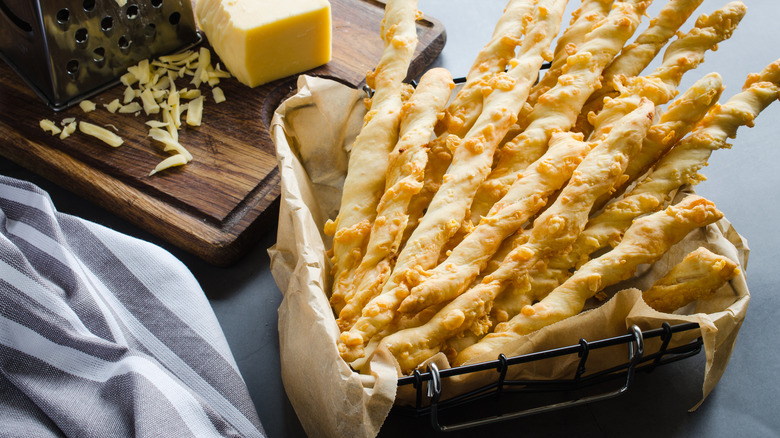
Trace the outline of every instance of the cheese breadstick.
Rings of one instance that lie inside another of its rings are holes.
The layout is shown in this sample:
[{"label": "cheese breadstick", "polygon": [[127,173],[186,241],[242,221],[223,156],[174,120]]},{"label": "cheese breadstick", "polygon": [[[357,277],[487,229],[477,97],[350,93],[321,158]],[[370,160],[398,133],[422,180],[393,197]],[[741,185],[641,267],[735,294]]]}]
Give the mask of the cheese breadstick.
[{"label": "cheese breadstick", "polygon": [[[602,107],[604,98],[608,96],[612,97],[616,96],[618,91],[613,82],[618,76],[631,77],[639,75],[656,56],[664,45],[672,38],[703,0],[670,0],[650,22],[648,28],[642,33],[630,44],[625,46],[621,52],[607,67],[603,72],[602,87],[592,94],[583,108],[583,112],[586,116],[590,112],[598,113]],[[582,116],[575,126],[576,130],[585,134],[587,139],[589,132],[586,119],[582,120]]]},{"label": "cheese breadstick", "polygon": [[555,133],[550,143],[550,148],[544,156],[527,168],[510,189],[506,196],[496,203],[490,212],[462,242],[454,248],[448,258],[425,275],[423,282],[412,289],[409,296],[403,301],[400,308],[402,312],[416,312],[429,305],[451,299],[463,291],[484,267],[504,239],[516,231],[545,205],[549,197],[559,190],[570,178],[574,170],[591,149],[589,144],[582,142],[582,135],[570,133]]},{"label": "cheese breadstick", "polygon": [[539,82],[532,88],[527,101],[527,106],[532,108],[537,102],[539,97],[557,84],[558,79],[567,63],[568,56],[573,55],[585,40],[587,35],[595,25],[607,16],[614,0],[583,0],[580,6],[573,14],[569,25],[557,41],[553,59],[549,68]]},{"label": "cheese breadstick", "polygon": [[[631,158],[623,178],[613,188],[617,192],[645,173],[658,158],[688,133],[717,101],[723,89],[721,77],[717,74],[711,73],[698,81],[680,97],[674,101],[660,117],[659,122],[650,128],[639,152]],[[613,239],[609,241],[611,246],[616,245],[624,229],[615,232],[597,217],[590,221],[567,253],[554,256],[546,263],[532,269],[529,280],[531,284],[530,289],[534,299],[540,299],[565,280],[570,269],[587,261],[589,255],[606,241],[593,238],[609,229],[608,235]],[[509,285],[505,291],[497,298],[491,313],[498,320],[506,320],[519,313],[528,297],[527,291],[528,285]],[[637,206],[628,206],[617,215],[621,224],[628,226],[631,220],[636,217]],[[638,209],[644,212],[660,208],[660,203],[654,198],[638,198],[630,202],[651,203]],[[592,211],[598,211],[614,195],[610,193],[601,196],[594,204]]]},{"label": "cheese breadstick", "polygon": [[622,198],[607,205],[599,215],[593,218],[575,243],[566,263],[571,265],[580,264],[587,260],[590,254],[608,245],[614,246],[635,218],[661,208],[678,188],[687,183],[696,183],[701,177],[696,174],[705,164],[714,150],[728,147],[727,138],[735,138],[738,127],[745,125],[751,126],[759,113],[777,98],[780,91],[780,59],[768,65],[760,74],[750,74],[743,91],[735,95],[724,104],[712,107],[689,136],[683,139],[658,161],[653,170]]},{"label": "cheese breadstick", "polygon": [[534,223],[528,242],[510,252],[497,270],[485,277],[481,283],[455,298],[427,323],[419,327],[400,331],[383,339],[380,343],[380,349],[384,345],[397,360],[404,372],[409,371],[440,350],[448,339],[471,328],[475,333],[486,332],[488,327],[487,315],[493,302],[509,281],[517,276],[523,276],[540,260],[568,247],[585,225],[593,201],[604,192],[608,191],[621,175],[630,155],[636,153],[651,122],[654,108],[651,102],[645,100],[641,107],[627,116],[623,122],[617,125],[606,141],[596,146],[585,158],[575,171],[569,183],[556,200]]},{"label": "cheese breadstick", "polygon": [[360,313],[365,303],[379,292],[392,267],[393,258],[397,253],[408,219],[406,211],[410,200],[421,189],[423,181],[423,174],[428,156],[425,147],[430,140],[435,125],[442,115],[454,85],[450,73],[444,69],[439,68],[430,70],[423,75],[417,88],[409,100],[404,104],[400,129],[400,139],[390,155],[390,163],[387,173],[386,190],[379,203],[365,254],[354,275],[353,293],[347,293],[346,304],[339,314],[338,324],[342,330],[348,329]]},{"label": "cheese breadstick", "polygon": [[[732,2],[711,14],[699,17],[694,28],[671,44],[665,53],[662,64],[644,79],[658,83],[659,92],[653,95],[641,94],[649,98],[657,105],[665,104],[677,93],[676,89],[685,73],[695,68],[703,62],[705,53],[730,37],[745,14],[747,8],[740,2]],[[585,107],[580,115],[575,130],[583,132],[587,137],[593,129],[592,137],[598,137],[605,130],[609,129],[610,121],[618,118],[632,109],[630,97],[624,97],[625,93],[621,91],[619,98],[613,99],[615,91],[597,101],[589,100],[593,107]],[[625,80],[622,74],[612,78],[610,84],[616,87]],[[621,112],[622,106],[629,107]],[[603,110],[597,111],[603,106]]]},{"label": "cheese breadstick", "polygon": [[658,280],[646,291],[642,295],[645,302],[654,309],[661,312],[670,313],[696,300],[709,299],[728,281],[739,273],[739,269],[736,263],[724,256],[715,254],[703,247],[701,247],[686,256],[681,262],[673,267],[665,276]]},{"label": "cheese breadstick", "polygon": [[483,99],[483,91],[490,77],[498,73],[504,72],[509,62],[515,56],[515,51],[533,18],[534,4],[531,0],[510,0],[498,21],[491,39],[478,53],[466,77],[466,82],[449,105],[444,117],[437,127],[437,133],[441,134],[445,132],[463,137],[467,133],[482,111]]},{"label": "cheese breadstick", "polygon": [[339,348],[343,358],[349,362],[363,355],[363,346],[393,320],[398,307],[408,293],[408,279],[419,271],[434,267],[444,243],[458,230],[465,216],[477,187],[489,170],[495,148],[515,119],[520,106],[524,102],[552,41],[559,29],[566,0],[540,0],[537,9],[537,22],[523,41],[517,58],[513,60],[511,69],[506,73],[496,75],[491,80],[493,90],[486,98],[483,110],[478,119],[455,152],[452,164],[440,188],[432,200],[427,213],[412,234],[398,257],[395,268],[383,291],[366,306],[362,316],[349,331],[341,334]]},{"label": "cheese breadstick", "polygon": [[[629,163],[625,173],[625,181],[615,187],[615,193],[620,194],[624,188],[646,173],[658,159],[692,130],[712,106],[717,104],[724,88],[721,76],[716,73],[710,73],[697,81],[678,98],[674,100],[660,117],[659,122],[651,127],[640,151]],[[609,201],[610,196],[604,196],[595,203],[594,210],[598,210]]]},{"label": "cheese breadstick", "polygon": [[689,196],[679,203],[662,211],[639,219],[628,229],[624,238],[616,248],[600,257],[592,260],[581,267],[565,282],[536,304],[525,307],[522,312],[507,322],[498,325],[494,333],[489,334],[477,343],[459,353],[454,365],[460,365],[488,353],[498,355],[504,345],[523,336],[553,323],[575,315],[582,311],[586,301],[604,288],[632,277],[639,265],[653,263],[691,231],[719,220],[723,216],[709,200],[696,196]]},{"label": "cheese breadstick", "polygon": [[331,300],[337,310],[343,306],[345,291],[351,282],[354,271],[361,259],[376,212],[376,206],[383,193],[389,153],[397,142],[402,102],[402,82],[406,76],[417,44],[416,18],[417,14],[417,0],[389,0],[386,5],[381,33],[384,44],[383,54],[374,73],[368,75],[367,79],[376,91],[364,124],[352,147],[338,216],[335,221],[326,224],[325,232],[333,236],[332,260],[334,282]]},{"label": "cheese breadstick", "polygon": [[472,218],[478,218],[485,215],[496,201],[503,196],[522,170],[542,155],[547,148],[551,136],[554,131],[568,131],[574,123],[587,98],[599,85],[601,72],[619,51],[635,30],[649,3],[645,0],[628,0],[616,2],[607,17],[588,33],[586,40],[575,54],[568,58],[564,73],[559,79],[555,87],[543,94],[528,117],[528,126],[525,131],[504,145],[501,149],[498,162],[486,181],[482,183],[471,206]]}]

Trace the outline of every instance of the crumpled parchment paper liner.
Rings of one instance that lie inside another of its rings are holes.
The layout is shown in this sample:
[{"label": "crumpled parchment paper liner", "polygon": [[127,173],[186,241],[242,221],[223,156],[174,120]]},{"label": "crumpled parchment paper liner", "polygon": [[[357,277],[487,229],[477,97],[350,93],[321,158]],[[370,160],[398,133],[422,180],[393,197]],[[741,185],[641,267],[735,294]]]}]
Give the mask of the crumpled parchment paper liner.
[{"label": "crumpled parchment paper liner", "polygon": [[[372,375],[357,375],[340,357],[336,346],[339,333],[328,299],[330,288],[329,264],[324,253],[331,243],[322,231],[325,220],[335,217],[339,207],[341,186],[346,172],[349,148],[360,129],[365,112],[363,92],[326,79],[300,76],[298,93],[283,103],[276,112],[271,131],[276,145],[282,184],[282,196],[276,245],[270,250],[272,274],[284,296],[279,312],[280,356],[285,389],[306,432],[312,436],[354,437],[375,436],[394,403],[412,403],[415,395],[409,386],[397,388],[396,362],[385,351],[379,351],[371,361]],[[589,310],[510,343],[501,352],[509,356],[577,344],[580,338],[595,340],[625,334],[633,323],[644,329],[659,328],[664,321],[673,324],[692,321],[700,324],[702,331],[674,337],[677,345],[703,336],[706,359],[702,401],[710,392],[724,372],[747,308],[749,295],[744,275],[748,252],[746,243],[725,219],[692,233],[653,265],[642,271],[641,275],[608,290],[610,297],[605,303],[592,302]],[[659,313],[648,307],[641,298],[641,292],[695,248],[703,245],[740,263],[741,273],[718,292],[713,300],[694,303],[672,314]],[[508,377],[514,379],[571,378],[578,363],[576,355],[532,363],[512,370]],[[445,381],[445,397],[482,385],[498,377],[494,372],[459,376]],[[627,347],[606,349],[588,360],[588,373],[627,362]],[[432,359],[442,368],[450,367],[441,353]],[[646,352],[657,350],[658,340],[648,340]],[[495,353],[477,360],[494,360],[499,352]]]}]

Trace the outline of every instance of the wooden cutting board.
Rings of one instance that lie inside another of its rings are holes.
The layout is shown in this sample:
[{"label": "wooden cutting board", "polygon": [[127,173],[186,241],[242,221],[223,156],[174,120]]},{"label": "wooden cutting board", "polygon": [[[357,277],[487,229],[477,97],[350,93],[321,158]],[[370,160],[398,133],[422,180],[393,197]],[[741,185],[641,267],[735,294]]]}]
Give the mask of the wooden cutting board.
[{"label": "wooden cutting board", "polygon": [[[215,265],[226,266],[236,261],[255,243],[262,233],[272,232],[280,189],[274,146],[268,130],[273,112],[283,99],[295,90],[296,78],[292,76],[251,90],[232,78],[221,82],[227,101],[216,105],[207,98],[202,126],[182,128],[179,141],[194,155],[192,163],[148,177],[150,170],[169,155],[147,138],[146,115],[110,114],[101,106],[122,95],[124,87],[119,86],[91,99],[98,104],[98,110],[86,114],[77,107],[60,112],[51,111],[5,63],[0,63],[0,127],[3,139],[0,143],[0,154],[175,245]],[[378,33],[384,10],[384,3],[374,0],[331,0],[333,21],[333,61],[306,74],[333,78],[354,87],[363,86],[366,72],[374,68],[382,53],[382,43]],[[126,143],[115,149],[78,132],[63,141],[42,131],[38,122],[45,117],[58,123],[67,116],[104,126],[110,124],[116,126]],[[417,77],[440,54],[446,38],[443,25],[426,16],[418,22],[419,46],[408,76]],[[208,87],[200,87],[209,96]]]}]

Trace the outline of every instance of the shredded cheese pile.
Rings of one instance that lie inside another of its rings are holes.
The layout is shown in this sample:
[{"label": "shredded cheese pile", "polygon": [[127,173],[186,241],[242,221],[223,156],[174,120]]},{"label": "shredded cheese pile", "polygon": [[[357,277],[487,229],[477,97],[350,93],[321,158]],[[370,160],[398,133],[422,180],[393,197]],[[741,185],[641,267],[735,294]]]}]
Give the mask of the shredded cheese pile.
[{"label": "shredded cheese pile", "polygon": [[[102,106],[112,114],[132,114],[138,117],[142,112],[147,116],[159,115],[159,119],[150,119],[145,123],[150,128],[148,136],[156,142],[162,144],[165,152],[172,152],[171,156],[163,160],[150,172],[149,176],[168,168],[183,165],[191,161],[193,157],[179,142],[179,131],[184,124],[191,126],[201,126],[204,103],[206,99],[200,89],[202,84],[210,85],[212,97],[215,103],[225,102],[224,92],[219,86],[221,79],[232,77],[230,73],[222,69],[219,63],[213,65],[211,61],[211,51],[203,46],[197,51],[191,50],[172,55],[164,56],[152,61],[146,59],[131,67],[120,79],[125,88],[122,99],[118,98]],[[40,122],[41,129],[64,140],[78,128],[82,132],[95,137],[114,147],[120,146],[123,142],[119,136],[105,128],[83,122],[76,122],[75,118],[68,118],[61,122],[63,129],[59,128],[55,122],[45,119]],[[96,104],[88,100],[84,100],[78,105],[86,113],[96,110]],[[177,88],[176,81],[189,76],[191,88]]]}]

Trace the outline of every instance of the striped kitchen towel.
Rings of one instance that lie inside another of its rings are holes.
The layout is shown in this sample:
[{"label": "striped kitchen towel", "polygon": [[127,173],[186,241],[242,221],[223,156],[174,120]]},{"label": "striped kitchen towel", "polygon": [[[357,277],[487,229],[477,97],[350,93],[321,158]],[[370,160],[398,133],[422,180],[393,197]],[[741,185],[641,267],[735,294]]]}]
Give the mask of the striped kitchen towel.
[{"label": "striped kitchen towel", "polygon": [[201,288],[185,266],[161,248],[73,216],[57,212],[46,192],[29,183],[0,176],[0,437],[76,436],[81,437],[187,437],[237,436],[260,437],[265,435],[246,387],[215,316]]}]

